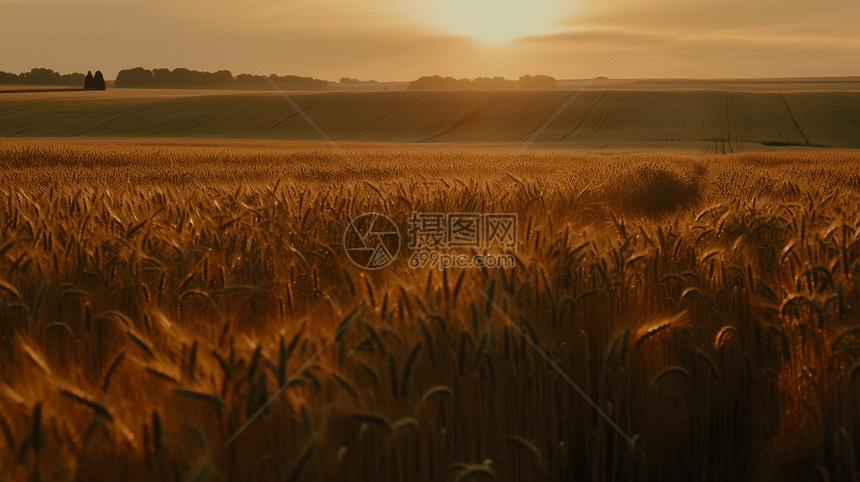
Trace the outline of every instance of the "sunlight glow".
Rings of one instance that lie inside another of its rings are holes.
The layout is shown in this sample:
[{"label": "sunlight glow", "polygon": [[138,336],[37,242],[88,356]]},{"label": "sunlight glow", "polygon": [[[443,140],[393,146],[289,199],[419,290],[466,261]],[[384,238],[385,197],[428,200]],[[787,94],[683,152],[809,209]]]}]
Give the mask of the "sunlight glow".
[{"label": "sunlight glow", "polygon": [[562,13],[562,3],[558,0],[537,0],[530,2],[519,0],[435,0],[432,5],[434,15],[431,21],[450,33],[472,36],[489,43],[502,43],[519,36],[546,34],[556,32],[552,22]]}]

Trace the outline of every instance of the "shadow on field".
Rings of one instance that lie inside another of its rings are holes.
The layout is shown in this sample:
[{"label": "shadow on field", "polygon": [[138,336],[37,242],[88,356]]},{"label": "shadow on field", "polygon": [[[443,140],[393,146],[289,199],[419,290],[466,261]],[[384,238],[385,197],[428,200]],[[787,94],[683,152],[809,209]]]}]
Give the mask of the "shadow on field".
[{"label": "shadow on field", "polygon": [[693,205],[700,199],[700,181],[706,172],[706,168],[703,164],[691,161],[689,166],[673,166],[665,164],[650,163],[639,166],[620,174],[608,184],[603,193],[608,203],[614,207],[625,212],[653,216],[676,211],[681,208]]}]

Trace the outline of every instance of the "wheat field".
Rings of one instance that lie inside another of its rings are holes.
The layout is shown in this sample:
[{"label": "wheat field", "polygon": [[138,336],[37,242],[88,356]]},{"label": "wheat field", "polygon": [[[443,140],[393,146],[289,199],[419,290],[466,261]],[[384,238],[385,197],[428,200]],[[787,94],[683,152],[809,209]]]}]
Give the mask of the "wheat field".
[{"label": "wheat field", "polygon": [[[812,150],[820,148],[860,149],[860,91],[855,90],[805,91],[707,90],[638,90],[625,85],[612,90],[586,90],[548,126],[536,142],[579,149],[679,149],[699,153],[726,153],[790,148]],[[304,141],[321,139],[316,131],[276,93],[193,90],[130,90],[83,92],[3,94],[0,98],[0,137],[118,137],[279,139]],[[297,105],[335,141],[415,143],[511,142],[523,144],[573,93],[569,91],[377,92],[290,93]]]},{"label": "wheat field", "polygon": [[[469,204],[469,199],[508,158],[495,150],[396,146],[345,150],[376,186],[370,184],[331,150],[315,145],[283,147],[245,142],[159,143],[7,140],[0,144],[0,374],[0,470],[5,480],[260,481],[616,480],[621,481],[856,480],[860,357],[860,180],[857,151],[777,151],[717,155],[661,154],[525,153]],[[412,269],[402,255],[381,271],[364,271],[348,261],[341,243],[349,220],[365,211],[387,214],[405,234],[411,212],[516,212],[520,221],[515,269]]]}]

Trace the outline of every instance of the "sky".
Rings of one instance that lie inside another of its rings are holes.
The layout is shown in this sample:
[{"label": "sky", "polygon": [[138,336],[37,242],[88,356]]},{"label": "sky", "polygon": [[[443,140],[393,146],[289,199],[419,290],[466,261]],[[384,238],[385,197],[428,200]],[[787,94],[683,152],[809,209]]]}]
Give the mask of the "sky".
[{"label": "sky", "polygon": [[480,76],[515,78],[528,74],[551,75],[558,79],[589,79],[635,34],[633,42],[600,74],[612,78],[744,78],[838,76],[860,75],[860,0],[447,0],[246,0],[58,1],[0,0],[0,70],[18,73],[39,66],[64,73],[101,70],[109,80],[120,70],[134,67],[206,70],[230,70],[233,74],[258,72],[224,37],[229,37],[267,74],[310,76],[336,82],[342,77],[384,81],[408,81],[426,75],[474,78]]}]

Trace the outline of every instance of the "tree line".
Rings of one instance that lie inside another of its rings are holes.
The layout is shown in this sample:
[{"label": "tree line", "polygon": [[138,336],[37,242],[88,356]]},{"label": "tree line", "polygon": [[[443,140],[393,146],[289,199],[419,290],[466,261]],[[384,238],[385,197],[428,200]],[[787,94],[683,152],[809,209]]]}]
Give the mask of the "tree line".
[{"label": "tree line", "polygon": [[101,90],[105,90],[105,81],[103,75],[100,71],[96,71],[95,75],[90,71],[85,75],[81,73],[61,74],[50,69],[42,68],[34,68],[29,72],[25,72],[18,74],[8,72],[0,71],[0,84],[23,85],[58,86],[83,86],[84,89]]},{"label": "tree line", "polygon": [[27,85],[47,85],[70,86],[80,86],[84,85],[86,77],[83,73],[79,73],[61,74],[50,69],[42,68],[33,68],[31,71],[18,74],[8,72],[0,71],[0,84]]},{"label": "tree line", "polygon": [[452,77],[443,77],[437,75],[421,77],[409,83],[406,90],[490,90],[513,89],[551,89],[556,87],[556,79],[550,76],[540,75],[533,76],[529,75],[522,76],[517,80],[509,80],[502,77],[479,77],[472,80],[465,78],[459,80]]},{"label": "tree line", "polygon": [[379,82],[375,80],[369,80],[365,81],[352,78],[344,77],[342,77],[339,82],[341,84],[376,84]]},{"label": "tree line", "polygon": [[[266,77],[260,75],[242,74],[235,76],[228,70],[220,70],[216,72],[210,72],[191,70],[184,68],[178,68],[171,70],[164,68],[148,70],[142,67],[122,70],[116,75],[115,86],[121,88],[182,88],[216,86],[229,86],[245,84],[260,84],[267,83]],[[322,90],[328,87],[328,81],[306,77],[301,77],[292,75],[280,76],[273,74],[268,77],[280,87],[293,88],[299,90]]]},{"label": "tree line", "polygon": [[[115,81],[115,86],[121,88],[186,88],[216,86],[239,86],[247,84],[266,84],[268,79],[261,75],[242,74],[235,76],[228,70],[221,70],[214,72],[199,71],[182,68],[173,69],[161,68],[149,70],[141,67],[119,71]],[[409,83],[407,90],[490,90],[513,89],[550,89],[556,87],[556,81],[552,76],[538,75],[525,75],[516,80],[509,80],[502,77],[478,77],[473,80],[466,78],[458,79],[436,75],[422,77]],[[83,86],[87,89],[105,89],[105,80],[100,71],[86,74],[76,73],[62,75],[50,69],[35,68],[28,72],[17,74],[0,71],[0,84],[58,85],[67,86]],[[281,76],[273,74],[268,78],[281,88],[296,90],[325,90],[328,86],[328,81],[291,75]],[[345,77],[339,80],[344,84],[355,84],[376,83],[376,81],[362,81]]]}]

